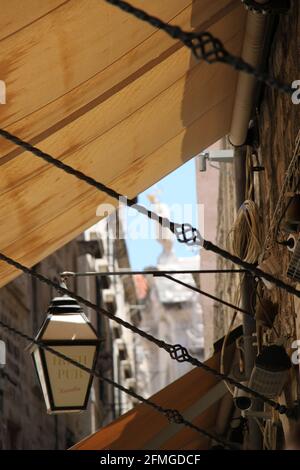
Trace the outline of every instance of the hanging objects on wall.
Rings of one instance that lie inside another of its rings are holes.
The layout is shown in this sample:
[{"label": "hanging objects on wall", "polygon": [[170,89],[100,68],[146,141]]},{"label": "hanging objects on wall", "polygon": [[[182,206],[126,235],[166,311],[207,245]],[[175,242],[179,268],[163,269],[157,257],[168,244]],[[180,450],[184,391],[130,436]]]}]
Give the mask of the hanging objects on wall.
[{"label": "hanging objects on wall", "polygon": [[[73,298],[66,296],[54,298],[49,306],[46,318],[36,337],[36,341],[41,342],[62,354],[80,363],[88,368],[93,369],[97,358],[99,342],[96,332],[91,324],[84,314],[79,304]],[[35,343],[31,350],[34,363],[39,379],[47,410],[51,414],[55,413],[78,412],[86,409],[88,402],[93,376],[50,352],[43,349]]]},{"label": "hanging objects on wall", "polygon": [[291,361],[283,346],[276,345],[274,344],[263,348],[262,352],[257,356],[254,367],[251,374],[248,387],[270,398],[274,398],[280,395],[288,378],[289,370],[291,367]]},{"label": "hanging objects on wall", "polygon": [[296,194],[289,198],[287,205],[285,214],[284,219],[282,223],[282,229],[288,233],[292,233],[299,232],[300,222],[300,194]]}]

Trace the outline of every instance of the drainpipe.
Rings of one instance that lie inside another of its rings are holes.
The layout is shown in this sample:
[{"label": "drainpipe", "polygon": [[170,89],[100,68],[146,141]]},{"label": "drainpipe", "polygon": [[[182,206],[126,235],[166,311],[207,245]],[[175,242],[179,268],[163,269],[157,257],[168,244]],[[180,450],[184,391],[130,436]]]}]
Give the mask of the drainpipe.
[{"label": "drainpipe", "polygon": [[[246,146],[244,146],[247,136],[249,124],[253,111],[257,89],[257,82],[255,78],[244,73],[239,73],[236,93],[229,138],[230,143],[236,147],[234,160],[235,166],[236,204],[238,210],[245,198],[246,166]],[[242,54],[242,58],[256,68],[260,67],[262,60],[263,49],[266,33],[266,16],[248,12],[247,17],[245,34]],[[245,374],[248,379],[253,368],[257,351],[253,345],[252,334],[256,332],[256,322],[246,315],[243,315],[243,323],[245,366]],[[258,450],[262,448],[262,440],[259,428],[255,420],[249,418],[249,431],[247,445],[249,449]],[[241,287],[242,295],[242,305],[244,309],[251,311],[251,294],[254,288],[254,282],[252,277],[245,276],[243,284]],[[259,402],[252,405],[257,409],[261,408]],[[258,3],[266,3],[267,0],[257,0]]]},{"label": "drainpipe", "polygon": [[[229,138],[230,143],[235,146],[240,146],[245,143],[247,135],[249,122],[252,114],[257,82],[253,76],[243,73],[239,73],[236,92]],[[256,68],[260,66],[262,58],[263,48],[266,30],[266,15],[256,14],[248,11],[246,22],[246,27],[243,45],[242,58]],[[267,3],[268,0],[255,0],[259,3]]]}]

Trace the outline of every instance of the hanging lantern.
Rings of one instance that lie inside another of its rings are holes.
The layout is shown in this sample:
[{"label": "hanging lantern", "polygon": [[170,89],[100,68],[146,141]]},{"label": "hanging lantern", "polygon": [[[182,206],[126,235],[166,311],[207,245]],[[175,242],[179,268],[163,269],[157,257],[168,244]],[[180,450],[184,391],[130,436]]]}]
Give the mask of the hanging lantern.
[{"label": "hanging lantern", "polygon": [[[84,314],[79,304],[72,297],[65,296],[54,298],[49,306],[46,319],[37,335],[36,340],[41,342],[87,367],[93,369],[97,358],[99,342],[96,332]],[[31,352],[42,390],[48,413],[77,412],[84,410],[87,406],[93,376],[37,345],[33,345]]]}]

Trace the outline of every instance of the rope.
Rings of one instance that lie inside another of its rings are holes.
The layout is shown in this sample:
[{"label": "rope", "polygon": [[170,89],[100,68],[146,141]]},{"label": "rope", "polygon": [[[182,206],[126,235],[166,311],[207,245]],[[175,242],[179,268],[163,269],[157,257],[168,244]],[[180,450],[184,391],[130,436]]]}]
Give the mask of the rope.
[{"label": "rope", "polygon": [[230,448],[234,448],[233,445],[224,440],[218,436],[211,433],[194,424],[183,417],[183,416],[178,410],[165,408],[157,404],[151,400],[145,398],[131,389],[129,389],[107,377],[103,375],[98,371],[91,369],[69,357],[42,342],[38,341],[32,337],[0,320],[0,326],[11,333],[24,339],[53,354],[87,373],[104,381],[130,396],[151,407],[166,417],[170,423],[182,424],[198,432],[208,438],[216,441]]},{"label": "rope", "polygon": [[[181,224],[175,224],[171,222],[166,218],[162,217],[140,205],[136,203],[135,199],[130,199],[118,192],[93,178],[55,158],[49,154],[43,151],[18,137],[3,129],[0,129],[0,135],[4,138],[45,161],[66,173],[71,175],[113,198],[120,201],[125,202],[128,207],[132,207],[139,212],[153,220],[154,220],[164,227],[168,227],[175,235],[178,231],[178,236],[180,239],[180,232]],[[195,238],[194,232],[191,241]]]},{"label": "rope", "polygon": [[240,383],[231,377],[216,370],[192,356],[190,354],[186,348],[179,344],[172,345],[149,334],[135,326],[103,309],[84,298],[64,287],[58,283],[49,279],[32,269],[25,266],[0,252],[0,260],[4,261],[19,270],[36,278],[49,286],[53,287],[61,293],[69,295],[78,301],[78,302],[120,324],[133,332],[155,344],[160,348],[168,352],[171,358],[179,363],[184,362],[188,362],[194,366],[200,368],[213,375],[220,380],[225,380],[229,383],[261,400],[276,410],[281,414],[285,414],[288,416],[293,417],[294,411],[272,400]]},{"label": "rope", "polygon": [[[98,312],[105,315],[109,318],[154,343],[168,352],[172,358],[180,362],[186,361],[197,367],[201,367],[214,375],[221,380],[225,380],[235,386],[265,401],[280,412],[285,414],[289,412],[287,408],[250,389],[231,378],[212,369],[189,354],[187,350],[180,345],[170,345],[141,330],[127,322],[102,309],[67,289],[62,288],[59,284],[46,278],[38,273],[10,258],[2,253],[0,253],[0,259],[20,270],[37,278],[41,281],[55,288],[60,291],[72,296],[81,303]],[[199,235],[202,240],[203,247],[207,250],[212,251],[237,264],[259,277],[263,277],[279,286],[300,297],[300,291],[299,291],[267,273],[265,273],[251,264],[244,262],[235,256],[208,241],[202,239],[198,231],[189,224],[176,224],[148,210],[142,206],[134,204],[133,200],[128,200],[128,204],[145,214],[152,219],[156,220],[162,225],[167,226],[177,234],[179,241],[187,240],[184,243],[197,243]],[[28,143],[4,130],[0,128],[0,135],[28,151],[52,164],[66,172],[71,174],[113,197],[119,199],[122,195],[101,183],[77,170],[67,165]],[[181,225],[183,239],[181,240],[176,228]],[[186,226],[188,231],[192,231],[192,238],[186,236]]]},{"label": "rope", "polygon": [[289,85],[282,83],[265,73],[256,69],[250,64],[246,62],[241,58],[233,55],[226,50],[220,40],[208,32],[187,32],[183,30],[178,26],[174,26],[167,23],[156,17],[149,14],[141,9],[135,7],[123,0],[104,0],[131,15],[151,25],[155,28],[163,31],[174,39],[181,41],[187,47],[191,50],[196,59],[205,61],[210,64],[219,62],[224,63],[232,67],[236,70],[246,73],[253,76],[259,81],[264,83],[270,87],[276,89],[281,92],[291,95],[294,91]]}]

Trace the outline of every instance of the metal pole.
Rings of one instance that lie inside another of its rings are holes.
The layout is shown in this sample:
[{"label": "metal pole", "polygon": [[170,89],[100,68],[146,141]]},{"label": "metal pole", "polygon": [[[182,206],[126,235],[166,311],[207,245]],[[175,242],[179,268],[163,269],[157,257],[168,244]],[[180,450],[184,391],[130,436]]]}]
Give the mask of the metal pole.
[{"label": "metal pole", "polygon": [[[245,363],[245,374],[248,379],[254,366],[257,350],[253,345],[253,335],[256,331],[256,324],[255,320],[247,315],[243,315],[243,329],[244,341]],[[237,210],[239,209],[245,198],[246,168],[246,147],[242,147],[235,149],[235,156],[234,160],[235,164],[235,180],[236,202]],[[242,308],[248,311],[252,311],[251,298],[251,294],[255,288],[253,276],[245,276],[241,287],[242,299]],[[259,427],[254,419],[249,419],[249,433],[248,442],[251,450],[257,450],[261,449],[262,445],[261,435]]]}]

